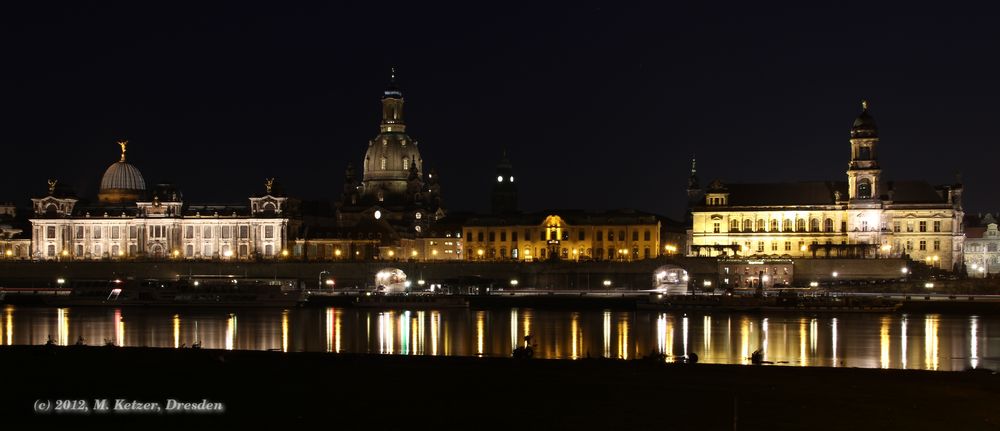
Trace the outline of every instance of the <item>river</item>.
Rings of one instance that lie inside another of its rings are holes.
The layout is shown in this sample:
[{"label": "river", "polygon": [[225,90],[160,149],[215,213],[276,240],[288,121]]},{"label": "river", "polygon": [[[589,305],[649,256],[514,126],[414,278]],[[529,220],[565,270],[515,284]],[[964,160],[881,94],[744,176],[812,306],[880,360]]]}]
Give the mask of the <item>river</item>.
[{"label": "river", "polygon": [[694,352],[702,363],[743,364],[755,349],[764,351],[764,360],[783,365],[956,370],[971,368],[1000,368],[1000,316],[918,314],[891,314],[697,313],[597,310],[575,312],[531,309],[451,309],[418,311],[341,308],[249,309],[73,308],[5,307],[0,312],[0,344],[44,344],[50,336],[58,345],[74,344],[81,336],[86,344],[97,345],[111,342],[118,346],[187,347],[200,341],[202,348],[257,350],[370,353],[410,355],[509,356],[514,346],[523,344],[525,334],[531,334],[536,357],[573,359],[602,357],[632,359],[662,351],[670,362]]}]

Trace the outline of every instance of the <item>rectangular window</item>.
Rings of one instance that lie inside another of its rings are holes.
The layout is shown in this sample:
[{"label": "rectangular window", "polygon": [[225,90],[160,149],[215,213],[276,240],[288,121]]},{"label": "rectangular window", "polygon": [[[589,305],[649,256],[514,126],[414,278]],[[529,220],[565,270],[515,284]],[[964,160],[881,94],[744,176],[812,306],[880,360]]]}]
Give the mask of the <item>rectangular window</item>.
[{"label": "rectangular window", "polygon": [[249,226],[244,225],[240,225],[242,226],[239,226],[239,238],[243,239],[247,239],[249,236]]},{"label": "rectangular window", "polygon": [[466,240],[467,242],[471,242],[472,240],[472,233],[471,231],[467,231],[466,234]]},{"label": "rectangular window", "polygon": [[936,232],[941,232],[941,221],[934,221],[933,224],[933,231]]},{"label": "rectangular window", "polygon": [[222,229],[222,238],[226,238],[227,239],[231,237],[230,226],[223,226]]},{"label": "rectangular window", "polygon": [[841,223],[841,227],[840,231],[842,232],[846,232],[847,230],[847,223],[846,221],[842,221]]},{"label": "rectangular window", "polygon": [[913,222],[907,222],[906,225],[906,232],[913,232]]},{"label": "rectangular window", "polygon": [[92,232],[94,240],[95,239],[101,239],[102,237],[102,228],[98,226],[94,226]]},{"label": "rectangular window", "polygon": [[77,226],[76,229],[75,238],[79,239],[83,239],[84,237],[84,230],[83,226]]},{"label": "rectangular window", "polygon": [[939,251],[940,249],[940,240],[934,240],[933,243],[933,250],[935,251]]},{"label": "rectangular window", "polygon": [[804,241],[800,241],[798,242],[799,250],[803,252],[808,251],[805,247],[805,243]]},{"label": "rectangular window", "polygon": [[791,247],[792,243],[790,241],[786,241],[785,243],[784,250],[787,251],[791,251]]},{"label": "rectangular window", "polygon": [[598,241],[603,241],[603,231],[599,230],[597,230],[595,234],[595,240]]},{"label": "rectangular window", "polygon": [[908,241],[910,240],[906,241],[906,250],[908,250],[908,251],[913,249],[913,246],[912,241]]},{"label": "rectangular window", "polygon": [[265,238],[269,239],[274,237],[274,226],[272,225],[266,225],[264,231],[264,238]]},{"label": "rectangular window", "polygon": [[927,230],[927,225],[926,221],[920,221],[919,224],[919,232],[926,232]]},{"label": "rectangular window", "polygon": [[646,230],[644,233],[644,240],[646,241],[650,241],[651,239],[651,234],[649,230]]},{"label": "rectangular window", "polygon": [[778,251],[778,243],[777,241],[773,241],[771,244],[771,251]]},{"label": "rectangular window", "polygon": [[186,226],[185,228],[185,232],[184,237],[189,239],[194,237],[194,227],[192,226]]},{"label": "rectangular window", "polygon": [[763,240],[758,242],[757,251],[759,252],[763,252],[765,247]]},{"label": "rectangular window", "polygon": [[47,226],[46,229],[46,238],[51,239],[55,238],[56,236],[56,227],[54,226]]},{"label": "rectangular window", "polygon": [[488,232],[489,242],[494,242],[496,237],[495,232]]},{"label": "rectangular window", "polygon": [[899,222],[893,222],[893,231],[896,232],[900,232],[901,230],[901,223]]},{"label": "rectangular window", "polygon": [[638,231],[633,231],[632,234],[632,241],[638,241]]},{"label": "rectangular window", "polygon": [[[512,231],[511,234],[511,241],[513,242],[517,242],[518,240],[518,232],[516,231]],[[513,249],[512,252],[513,253],[514,253]]]},{"label": "rectangular window", "polygon": [[578,240],[580,241],[584,241],[585,239],[585,231],[581,230],[578,233]]},{"label": "rectangular window", "polygon": [[716,222],[714,223],[713,224],[713,233],[720,233],[720,223]]},{"label": "rectangular window", "polygon": [[477,234],[477,241],[479,242],[483,242],[484,240],[484,233],[483,231],[479,231]]},{"label": "rectangular window", "polygon": [[525,230],[524,235],[524,240],[527,241],[531,241],[531,231],[529,230]]},{"label": "rectangular window", "polygon": [[129,238],[132,239],[136,239],[138,235],[138,228],[135,226],[130,226],[129,231]]},{"label": "rectangular window", "polygon": [[113,226],[111,229],[111,238],[114,239],[120,239],[120,227],[118,226]]},{"label": "rectangular window", "polygon": [[212,227],[210,226],[205,226],[203,229],[203,233],[202,237],[208,239],[208,238],[212,238]]},{"label": "rectangular window", "polygon": [[507,235],[506,231],[501,231],[500,234],[500,240],[501,242],[505,242],[507,239]]},{"label": "rectangular window", "polygon": [[919,250],[924,251],[926,250],[926,241],[924,240],[920,240],[919,243]]},{"label": "rectangular window", "polygon": [[608,241],[614,241],[615,239],[614,233],[613,231],[609,231],[608,234]]}]

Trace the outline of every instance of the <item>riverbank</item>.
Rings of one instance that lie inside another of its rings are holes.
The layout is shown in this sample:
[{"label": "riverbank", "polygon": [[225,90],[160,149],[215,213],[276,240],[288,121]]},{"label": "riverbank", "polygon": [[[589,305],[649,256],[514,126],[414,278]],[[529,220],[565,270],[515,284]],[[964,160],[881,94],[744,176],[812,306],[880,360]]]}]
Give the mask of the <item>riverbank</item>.
[{"label": "riverbank", "polygon": [[646,360],[515,360],[504,358],[428,357],[142,348],[11,346],[0,347],[0,359],[5,364],[0,402],[6,416],[33,416],[34,400],[108,398],[164,403],[168,400],[223,402],[225,413],[197,416],[202,423],[218,421],[229,424],[266,418],[292,423],[309,419],[381,429],[459,429],[484,428],[547,429],[957,429],[995,429],[1000,423],[1000,412],[994,408],[1000,397],[1000,376],[985,371],[961,372],[670,364]]}]

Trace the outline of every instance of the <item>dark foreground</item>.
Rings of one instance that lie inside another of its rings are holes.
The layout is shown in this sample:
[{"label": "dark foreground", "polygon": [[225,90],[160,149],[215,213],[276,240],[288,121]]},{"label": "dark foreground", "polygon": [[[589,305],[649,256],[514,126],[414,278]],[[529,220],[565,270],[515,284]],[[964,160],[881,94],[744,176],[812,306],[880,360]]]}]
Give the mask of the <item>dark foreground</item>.
[{"label": "dark foreground", "polygon": [[501,358],[412,357],[368,355],[134,348],[11,346],[1,348],[0,417],[27,416],[37,421],[58,420],[76,423],[101,418],[122,418],[115,412],[77,416],[34,413],[35,400],[107,398],[166,403],[166,399],[223,402],[227,411],[217,415],[171,414],[130,416],[154,425],[165,425],[165,419],[194,419],[205,425],[219,422],[229,425],[261,419],[279,420],[287,424],[317,419],[333,427],[352,429],[728,429],[996,429],[1000,424],[1000,376],[986,371],[958,372],[746,366],[665,364],[649,360],[516,360]]}]

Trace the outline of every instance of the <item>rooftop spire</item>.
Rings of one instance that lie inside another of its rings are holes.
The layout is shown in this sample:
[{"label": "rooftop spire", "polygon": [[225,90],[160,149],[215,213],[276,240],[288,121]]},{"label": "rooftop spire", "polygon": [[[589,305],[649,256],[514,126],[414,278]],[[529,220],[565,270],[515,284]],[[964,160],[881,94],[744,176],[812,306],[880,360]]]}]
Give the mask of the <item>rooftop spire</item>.
[{"label": "rooftop spire", "polygon": [[866,99],[862,99],[861,104],[863,111],[867,111],[869,107],[869,103]]},{"label": "rooftop spire", "polygon": [[125,163],[126,159],[126,149],[128,142],[128,140],[121,140],[117,141],[117,143],[121,148],[121,156],[120,161]]}]

